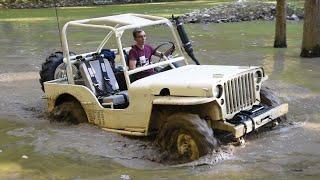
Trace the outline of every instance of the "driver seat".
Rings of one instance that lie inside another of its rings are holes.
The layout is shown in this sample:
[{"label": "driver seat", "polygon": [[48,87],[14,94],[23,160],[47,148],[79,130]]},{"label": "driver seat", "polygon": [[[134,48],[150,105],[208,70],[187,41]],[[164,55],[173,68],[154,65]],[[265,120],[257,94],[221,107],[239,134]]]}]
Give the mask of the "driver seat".
[{"label": "driver seat", "polygon": [[[106,69],[108,76],[110,80],[109,82],[112,87],[112,88],[116,93],[112,95],[102,97],[101,101],[101,105],[105,107],[118,108],[116,109],[125,108],[129,105],[129,100],[127,91],[119,91],[119,86],[116,79],[115,75],[109,62],[107,59],[103,59]],[[88,88],[97,96],[98,94],[93,84],[92,80],[88,71],[88,68],[85,63],[81,63],[79,67],[79,69],[80,73],[83,78],[84,82],[84,85]],[[99,60],[94,60],[89,62],[91,67],[94,72],[95,77],[101,90],[106,91],[106,88],[104,84],[104,80],[101,69]]]}]

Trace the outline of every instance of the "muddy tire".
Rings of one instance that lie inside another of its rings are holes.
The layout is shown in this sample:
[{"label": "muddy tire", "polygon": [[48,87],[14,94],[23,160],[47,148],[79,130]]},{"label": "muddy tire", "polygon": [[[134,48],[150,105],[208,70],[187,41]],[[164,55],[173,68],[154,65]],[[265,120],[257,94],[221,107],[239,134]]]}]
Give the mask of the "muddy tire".
[{"label": "muddy tire", "polygon": [[[265,105],[269,107],[275,107],[283,103],[281,101],[280,99],[270,88],[262,86],[260,93],[261,104]],[[288,118],[285,117],[287,116],[285,115],[278,118],[277,119],[278,122],[284,121]]]},{"label": "muddy tire", "polygon": [[195,160],[202,156],[212,152],[213,149],[217,147],[218,143],[214,136],[212,128],[209,127],[207,122],[199,117],[198,115],[194,114],[181,113],[177,113],[168,117],[162,126],[158,135],[156,141],[161,148],[170,154],[171,158],[173,157],[186,162]]},{"label": "muddy tire", "polygon": [[[55,72],[58,66],[63,63],[63,53],[60,51],[56,51],[58,52],[53,53],[48,57],[47,57],[45,61],[42,65],[42,67],[39,73],[40,74],[40,78],[39,81],[41,85],[41,88],[44,92],[44,85],[43,83],[47,81],[54,80],[54,78]],[[71,52],[70,51],[70,55],[75,55],[75,53]]]},{"label": "muddy tire", "polygon": [[88,122],[86,114],[80,103],[78,101],[72,100],[74,101],[69,101],[63,102],[55,107],[53,111],[50,115],[53,121],[54,120],[60,122],[66,122],[72,124],[76,124]]},{"label": "muddy tire", "polygon": [[39,73],[40,74],[40,78],[39,81],[41,85],[41,88],[44,92],[44,87],[43,83],[47,81],[53,80],[54,78],[55,71],[58,66],[63,62],[63,53],[58,51],[59,52],[52,53],[46,60],[42,65],[42,67]]}]

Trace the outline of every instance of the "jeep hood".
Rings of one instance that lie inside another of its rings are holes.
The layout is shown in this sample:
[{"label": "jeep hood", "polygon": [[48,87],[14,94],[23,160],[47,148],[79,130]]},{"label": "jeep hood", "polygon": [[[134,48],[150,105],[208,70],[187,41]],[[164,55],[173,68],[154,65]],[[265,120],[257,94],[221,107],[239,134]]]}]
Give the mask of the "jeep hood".
[{"label": "jeep hood", "polygon": [[210,65],[188,65],[181,67],[149,76],[136,81],[131,84],[130,89],[140,88],[144,89],[148,89],[151,94],[155,95],[159,95],[161,91],[165,88],[169,90],[171,96],[176,96],[213,97],[213,90],[217,85],[222,84],[227,80],[238,75],[243,74],[249,71],[260,68],[255,66],[232,66]]}]

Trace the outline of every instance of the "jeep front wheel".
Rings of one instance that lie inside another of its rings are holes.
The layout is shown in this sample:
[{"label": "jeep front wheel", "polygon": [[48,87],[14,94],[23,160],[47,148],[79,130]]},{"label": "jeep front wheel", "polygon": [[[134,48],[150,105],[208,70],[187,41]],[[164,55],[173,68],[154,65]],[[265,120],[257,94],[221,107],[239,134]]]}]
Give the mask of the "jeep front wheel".
[{"label": "jeep front wheel", "polygon": [[[270,88],[262,86],[262,87],[260,91],[260,96],[261,104],[265,105],[269,107],[275,107],[281,105],[281,103],[282,103],[280,99]],[[286,115],[284,115],[276,119],[277,121],[278,122],[282,122],[286,120],[287,119]]]},{"label": "jeep front wheel", "polygon": [[213,149],[217,147],[217,141],[214,137],[213,130],[209,127],[207,122],[199,117],[198,115],[194,114],[180,113],[176,113],[176,114],[169,116],[161,128],[157,138],[158,143],[162,149],[170,153],[170,156],[178,157],[180,160],[187,161],[192,161],[197,159],[202,156],[212,152]]}]

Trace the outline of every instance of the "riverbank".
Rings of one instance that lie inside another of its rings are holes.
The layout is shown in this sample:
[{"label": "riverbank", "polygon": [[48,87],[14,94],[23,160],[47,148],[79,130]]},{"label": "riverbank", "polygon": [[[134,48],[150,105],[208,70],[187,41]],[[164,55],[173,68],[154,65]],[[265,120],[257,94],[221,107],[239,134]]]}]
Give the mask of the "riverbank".
[{"label": "riverbank", "polygon": [[[276,15],[276,3],[268,2],[269,3],[261,2],[239,2],[235,3],[223,3],[213,7],[208,8],[198,9],[188,13],[186,13],[181,17],[185,23],[220,23],[237,22],[259,20],[274,20]],[[298,21],[304,17],[303,8],[292,4],[288,4],[287,9],[287,20],[291,20]]]}]

